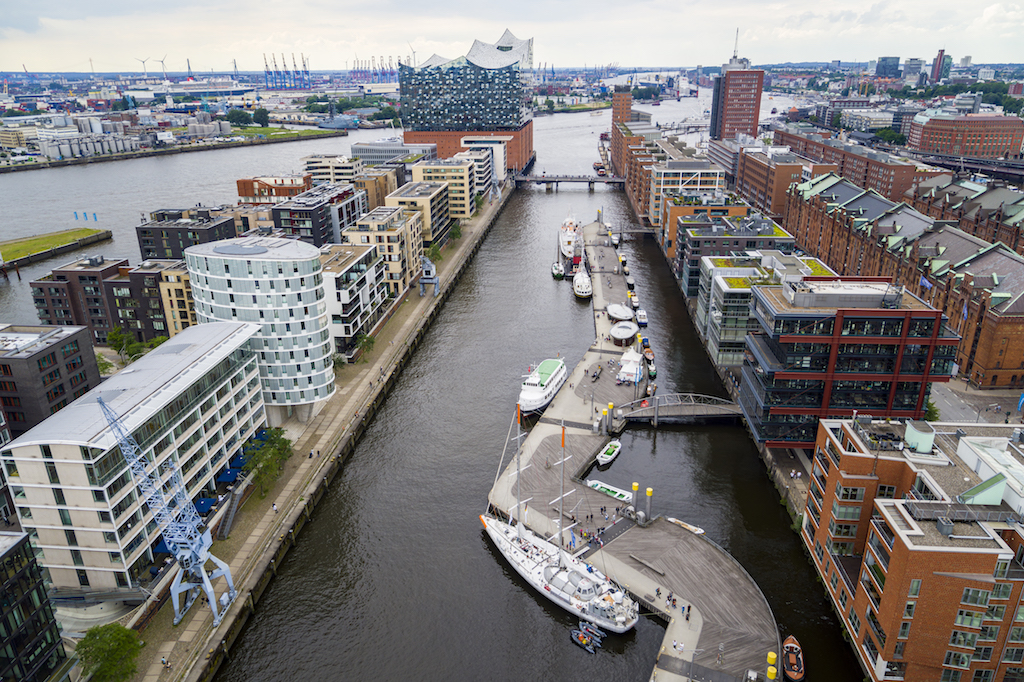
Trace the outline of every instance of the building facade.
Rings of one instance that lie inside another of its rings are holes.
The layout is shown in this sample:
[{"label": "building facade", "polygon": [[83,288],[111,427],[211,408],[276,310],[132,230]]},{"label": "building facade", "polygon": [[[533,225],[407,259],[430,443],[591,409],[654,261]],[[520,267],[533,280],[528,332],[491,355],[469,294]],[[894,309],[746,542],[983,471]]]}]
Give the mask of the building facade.
[{"label": "building facade", "polygon": [[[475,211],[475,198],[478,192],[476,181],[476,169],[473,160],[454,158],[418,162],[412,166],[412,183],[442,183],[447,185],[448,211],[450,218],[470,219]],[[432,230],[432,220],[428,220],[428,229]]]},{"label": "building facade", "polygon": [[[453,221],[449,211],[448,184],[441,182],[409,182],[385,198],[385,207],[398,207],[417,212],[421,215],[420,223],[422,230],[421,240],[424,249],[434,245],[444,246],[448,239]],[[381,212],[378,216],[385,216]]]},{"label": "building facade", "polygon": [[301,422],[306,423],[335,391],[331,341],[319,249],[297,240],[259,237],[249,237],[192,247],[185,251],[198,326],[215,321],[245,322],[260,325],[250,344],[258,356],[261,382],[270,426],[277,427],[293,414]]},{"label": "building facade", "polygon": [[410,144],[435,143],[439,158],[448,158],[465,149],[460,142],[467,135],[508,135],[514,138],[508,145],[508,166],[519,171],[533,161],[532,120],[528,102],[527,82],[533,67],[533,40],[518,40],[507,30],[495,45],[476,41],[466,56],[453,60],[446,60],[435,55],[418,66],[399,65],[399,81],[402,94],[401,115],[404,126],[404,141]]},{"label": "building facade", "polygon": [[0,679],[16,682],[49,682],[59,670],[67,658],[48,595],[44,573],[38,564],[27,534],[0,531],[0,593],[3,597],[0,607]]},{"label": "building facade", "polygon": [[275,204],[311,189],[313,185],[311,173],[265,176],[240,179],[236,181],[240,204]]},{"label": "building facade", "polygon": [[735,55],[728,64],[723,65],[721,75],[715,79],[712,102],[710,135],[711,139],[731,139],[741,134],[757,137],[761,97],[764,81],[764,71],[750,68],[749,60],[737,59]]},{"label": "building facade", "polygon": [[881,278],[810,278],[777,286],[754,286],[750,304],[761,330],[746,337],[747,352],[743,367],[739,403],[754,438],[770,447],[814,447],[819,418],[858,413],[916,419],[923,417],[931,383],[950,380],[960,338],[947,324],[943,314],[909,292]]},{"label": "building facade", "polygon": [[362,158],[351,158],[343,156],[318,154],[304,157],[301,160],[305,173],[310,174],[313,185],[330,184],[351,184],[352,179],[364,172],[366,163]]},{"label": "building facade", "polygon": [[327,183],[273,206],[274,228],[283,235],[296,237],[318,248],[326,244],[341,242],[341,231],[351,225],[368,210],[367,194],[351,184]]},{"label": "building facade", "polygon": [[54,327],[0,325],[0,401],[11,436],[19,436],[98,385],[101,380],[89,331],[84,327]]},{"label": "building facade", "polygon": [[108,304],[102,282],[106,278],[118,275],[119,268],[128,266],[128,260],[106,261],[101,255],[81,259],[58,268],[42,278],[30,283],[34,303],[41,325],[76,325],[88,327],[95,343],[105,344],[107,335],[114,322],[116,314]]},{"label": "building facade", "polygon": [[381,253],[384,249],[374,243],[365,245],[347,244],[333,245],[321,250],[327,305],[335,353],[345,357],[346,362],[354,362],[360,356],[359,339],[363,334],[371,335],[390,308],[389,304],[395,302],[386,281],[387,267]]},{"label": "building facade", "polygon": [[914,116],[907,142],[909,148],[923,152],[982,158],[1021,158],[1021,150],[1024,143],[1024,120],[1016,116],[1007,116],[992,114],[970,114],[962,115],[941,110],[929,109]]},{"label": "building facade", "polygon": [[1024,537],[1021,532],[1024,462],[1019,426],[882,420],[860,415],[855,419],[824,419],[819,425],[800,536],[869,680],[922,680],[1016,682],[1024,678],[1024,615],[1020,606],[1024,581]]},{"label": "building facade", "polygon": [[422,272],[423,240],[423,219],[420,211],[399,206],[385,206],[375,209],[361,218],[356,225],[344,232],[345,243],[360,246],[376,245],[383,260],[389,298],[399,301]]},{"label": "building facade", "polygon": [[424,160],[433,160],[438,158],[437,145],[433,143],[411,144],[404,143],[401,136],[369,142],[353,142],[351,146],[351,155],[368,166],[392,162],[403,163],[413,163]]},{"label": "building facade", "polygon": [[[135,227],[141,254],[144,259],[181,259],[185,249],[192,245],[232,238],[237,236],[233,217],[224,216],[204,218],[200,216],[192,217],[173,217],[180,212],[172,211],[158,211],[151,214],[161,216]],[[168,214],[166,218],[162,216]]]},{"label": "building facade", "polygon": [[190,498],[216,498],[215,476],[265,422],[256,356],[247,344],[257,329],[252,324],[220,323],[194,326],[179,335],[180,341],[163,344],[58,413],[3,447],[0,457],[22,525],[49,574],[54,590],[63,596],[118,600],[144,600],[141,583],[151,578],[150,567],[163,568],[156,556],[161,538],[157,521],[139,494],[129,466],[96,400],[100,394],[148,456],[152,473],[166,486],[176,466]]}]

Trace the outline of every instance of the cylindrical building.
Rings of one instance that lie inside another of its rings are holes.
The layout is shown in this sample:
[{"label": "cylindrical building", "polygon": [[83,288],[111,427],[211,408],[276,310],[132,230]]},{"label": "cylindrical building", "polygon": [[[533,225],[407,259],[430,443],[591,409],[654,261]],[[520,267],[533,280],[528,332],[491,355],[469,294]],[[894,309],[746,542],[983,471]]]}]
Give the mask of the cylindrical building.
[{"label": "cylindrical building", "polygon": [[308,421],[335,391],[332,350],[318,248],[301,241],[277,238],[247,237],[196,245],[185,250],[185,259],[190,275],[196,316],[199,322],[226,321],[251,322],[260,325],[261,330],[250,342],[257,355],[269,426],[278,426],[293,413],[302,422]]}]

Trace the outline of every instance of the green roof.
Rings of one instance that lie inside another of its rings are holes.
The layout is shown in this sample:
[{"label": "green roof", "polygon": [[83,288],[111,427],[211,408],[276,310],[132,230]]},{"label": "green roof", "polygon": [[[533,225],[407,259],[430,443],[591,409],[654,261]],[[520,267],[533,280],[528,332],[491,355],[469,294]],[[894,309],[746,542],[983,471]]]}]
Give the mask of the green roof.
[{"label": "green roof", "polygon": [[558,359],[548,359],[541,362],[537,369],[539,380],[541,386],[546,386],[547,382],[560,366],[564,364],[562,360]]}]

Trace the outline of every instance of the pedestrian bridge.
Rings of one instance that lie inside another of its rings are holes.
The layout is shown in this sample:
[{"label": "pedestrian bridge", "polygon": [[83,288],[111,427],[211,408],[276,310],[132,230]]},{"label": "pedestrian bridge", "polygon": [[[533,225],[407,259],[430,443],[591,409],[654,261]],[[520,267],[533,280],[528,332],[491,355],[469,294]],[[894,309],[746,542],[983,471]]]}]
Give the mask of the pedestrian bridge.
[{"label": "pedestrian bridge", "polygon": [[694,420],[724,418],[734,419],[742,416],[741,408],[735,403],[721,397],[689,393],[673,393],[656,395],[614,407],[613,418],[613,429],[619,431],[630,421],[647,421],[656,427],[660,421]]},{"label": "pedestrian bridge", "polygon": [[515,176],[516,187],[529,183],[546,184],[550,187],[553,183],[557,188],[558,184],[565,182],[570,183],[586,183],[591,189],[596,184],[606,184],[616,186],[624,186],[626,179],[619,177],[587,175],[548,175],[519,175]]}]

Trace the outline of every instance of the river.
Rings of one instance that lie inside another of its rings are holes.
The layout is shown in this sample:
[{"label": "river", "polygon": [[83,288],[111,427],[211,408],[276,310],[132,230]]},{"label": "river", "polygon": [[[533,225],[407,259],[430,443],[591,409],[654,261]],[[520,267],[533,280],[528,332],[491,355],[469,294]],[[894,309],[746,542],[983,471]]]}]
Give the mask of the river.
[{"label": "river", "polygon": [[[491,547],[476,516],[483,512],[526,366],[559,353],[573,366],[596,336],[590,307],[573,299],[570,284],[550,278],[556,228],[569,211],[588,222],[601,211],[618,226],[634,222],[620,191],[564,187],[556,193],[537,187],[519,191],[511,200],[364,437],[284,564],[218,677],[219,681],[313,679],[524,680],[647,679],[662,641],[663,626],[645,617],[630,635],[610,638],[596,657],[569,642],[570,617],[530,591]],[[794,633],[804,645],[810,674],[842,682],[860,680],[860,671],[753,446],[742,425],[632,428],[623,435],[624,453],[601,478],[624,487],[635,481],[654,488],[654,511],[700,525],[750,572],[766,595],[783,633]],[[322,152],[344,153],[353,140],[378,138],[376,130],[346,138],[189,154],[0,176],[6,224],[24,233],[74,226],[73,210],[97,211],[100,226],[114,230],[115,241],[89,252],[140,259],[133,229],[141,214],[157,208],[233,201],[236,177],[297,169],[300,156]],[[622,245],[651,321],[647,334],[659,356],[659,390],[724,394],[656,244],[650,240],[628,240]],[[543,116],[535,121],[536,170],[586,172],[597,158],[598,133],[609,127],[610,113]],[[2,319],[23,323],[35,322],[25,275],[39,276],[73,256],[23,269],[23,283],[0,284]],[[658,113],[667,116],[684,103],[666,102]]]}]

